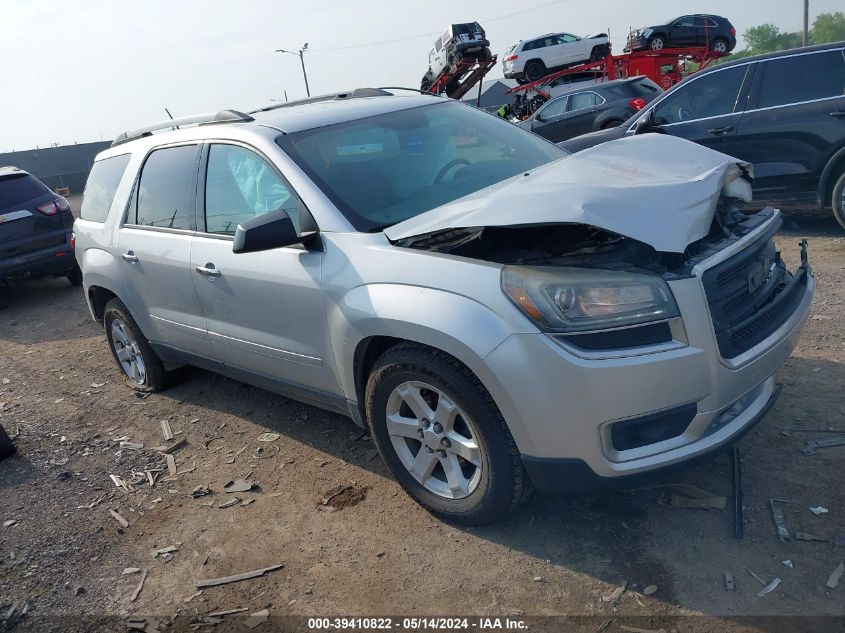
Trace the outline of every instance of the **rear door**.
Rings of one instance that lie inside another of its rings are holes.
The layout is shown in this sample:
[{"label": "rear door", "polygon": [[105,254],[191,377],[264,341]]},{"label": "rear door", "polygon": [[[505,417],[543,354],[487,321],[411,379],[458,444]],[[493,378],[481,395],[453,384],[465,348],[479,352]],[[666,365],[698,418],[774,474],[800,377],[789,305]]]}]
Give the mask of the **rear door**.
[{"label": "rear door", "polygon": [[[65,201],[60,199],[60,206],[49,204],[59,197],[51,191],[35,177],[25,172],[11,171],[0,174],[0,260],[13,259],[39,250],[57,246],[67,242],[67,236],[73,222],[73,218]],[[39,211],[39,205],[43,210]]]},{"label": "rear door", "polygon": [[145,159],[128,208],[125,220],[119,231],[118,252],[127,290],[126,302],[135,319],[148,339],[193,354],[208,357],[211,351],[206,325],[194,287],[190,264],[192,237],[196,230],[196,187],[201,145],[197,144],[184,144],[155,149]]},{"label": "rear door", "polygon": [[747,160],[743,144],[737,142],[737,131],[753,74],[753,63],[727,67],[692,76],[653,103],[655,122],[667,133],[693,141],[731,155]]},{"label": "rear door", "polygon": [[233,236],[239,223],[269,212],[285,209],[299,232],[304,224],[311,225],[310,215],[292,188],[264,156],[249,146],[222,141],[208,144],[202,202],[198,205],[204,213],[199,232],[195,238],[191,261],[193,282],[208,320],[208,330],[216,357],[227,365],[311,391],[337,393],[337,382],[329,362],[329,338],[321,285],[322,250],[311,250],[299,245],[252,253],[233,253]]},{"label": "rear door", "polygon": [[845,146],[845,59],[842,48],[810,53],[802,53],[758,62],[748,107],[739,126],[737,140],[742,147],[742,157],[755,165],[755,197],[785,203],[815,202],[822,170],[836,151]]}]

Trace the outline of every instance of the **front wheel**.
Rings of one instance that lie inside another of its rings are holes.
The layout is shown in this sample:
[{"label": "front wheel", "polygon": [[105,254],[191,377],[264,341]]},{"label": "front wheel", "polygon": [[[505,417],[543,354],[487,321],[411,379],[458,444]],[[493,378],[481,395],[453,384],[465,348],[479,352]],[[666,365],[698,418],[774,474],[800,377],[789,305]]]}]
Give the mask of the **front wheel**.
[{"label": "front wheel", "polygon": [[728,44],[726,40],[722,39],[717,39],[712,42],[711,47],[711,51],[718,54],[722,55],[726,55],[728,52]]},{"label": "front wheel", "polygon": [[112,299],[106,306],[104,312],[104,326],[113,356],[124,377],[125,382],[134,390],[145,392],[155,392],[166,388],[167,373],[161,361],[123,303],[118,299]]},{"label": "front wheel", "polygon": [[385,462],[404,489],[420,504],[445,520],[466,525],[481,525],[494,521],[519,504],[530,493],[530,483],[521,461],[519,452],[502,417],[490,395],[470,370],[447,354],[421,345],[408,343],[391,348],[376,363],[368,379],[365,397],[367,416],[376,445]]},{"label": "front wheel", "polygon": [[845,229],[845,168],[840,174],[833,188],[831,204],[834,216],[841,226]]},{"label": "front wheel", "polygon": [[662,50],[665,46],[665,42],[662,36],[655,36],[650,38],[647,43],[647,47],[652,50]]}]

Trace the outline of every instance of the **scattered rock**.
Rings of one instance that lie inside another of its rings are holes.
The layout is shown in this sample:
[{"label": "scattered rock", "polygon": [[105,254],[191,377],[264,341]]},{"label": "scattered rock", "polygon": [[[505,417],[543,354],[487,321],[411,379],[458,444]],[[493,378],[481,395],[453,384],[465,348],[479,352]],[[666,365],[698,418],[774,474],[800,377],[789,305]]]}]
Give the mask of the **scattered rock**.
[{"label": "scattered rock", "polygon": [[643,591],[643,594],[647,596],[656,593],[658,589],[658,585],[650,585],[646,587],[645,587]]},{"label": "scattered rock", "polygon": [[833,571],[830,575],[827,581],[826,586],[829,588],[833,589],[837,587],[843,574],[845,571],[845,563],[841,562]]},{"label": "scattered rock", "polygon": [[228,493],[245,492],[251,491],[255,488],[255,484],[247,481],[244,479],[239,479],[237,480],[230,481],[224,485],[224,491]]},{"label": "scattered rock", "polygon": [[819,506],[815,507],[810,507],[810,511],[815,515],[817,516],[823,514],[825,514],[829,512],[828,508],[822,506]]},{"label": "scattered rock", "polygon": [[266,608],[264,610],[253,613],[249,616],[245,622],[245,626],[250,629],[254,628],[268,621],[269,619],[269,612]]},{"label": "scattered rock", "polygon": [[258,436],[257,441],[260,442],[275,442],[281,437],[280,434],[275,433],[265,432]]},{"label": "scattered rock", "polygon": [[18,521],[14,519],[9,519],[11,520],[6,520],[3,524],[3,528],[11,527],[17,524]]}]

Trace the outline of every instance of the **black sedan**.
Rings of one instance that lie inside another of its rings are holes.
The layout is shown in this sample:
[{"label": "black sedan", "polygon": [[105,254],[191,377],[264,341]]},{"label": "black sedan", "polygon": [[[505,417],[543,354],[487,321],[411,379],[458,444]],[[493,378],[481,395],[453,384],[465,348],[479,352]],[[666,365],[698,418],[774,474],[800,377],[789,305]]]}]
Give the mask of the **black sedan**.
[{"label": "black sedan", "polygon": [[541,107],[529,118],[519,123],[520,126],[554,142],[559,142],[592,131],[617,127],[662,93],[662,89],[648,78],[640,76],[626,79],[591,84],[587,85],[583,82],[567,85],[563,94],[550,100]]},{"label": "black sedan", "polygon": [[677,48],[706,46],[715,53],[725,55],[731,52],[736,46],[736,31],[730,21],[723,17],[715,15],[696,14],[682,16],[666,24],[641,28],[629,34],[626,51],[649,50],[660,50],[666,48]]}]

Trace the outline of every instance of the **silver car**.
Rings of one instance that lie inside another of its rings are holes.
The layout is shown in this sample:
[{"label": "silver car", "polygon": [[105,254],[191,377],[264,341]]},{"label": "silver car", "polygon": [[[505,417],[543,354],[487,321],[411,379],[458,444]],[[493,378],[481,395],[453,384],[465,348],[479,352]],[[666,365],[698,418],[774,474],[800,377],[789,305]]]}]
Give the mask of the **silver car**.
[{"label": "silver car", "polygon": [[814,283],[804,248],[800,267],[789,273],[771,239],[781,220],[772,208],[748,215],[737,210],[750,199],[751,167],[707,148],[665,135],[642,135],[572,155],[518,127],[462,103],[432,96],[399,96],[375,89],[241,113],[230,110],[122,134],[94,163],[74,235],[91,315],[104,326],[110,349],[129,386],[142,392],[164,389],[179,365],[196,365],[348,416],[370,432],[385,462],[406,491],[430,511],[451,521],[475,525],[495,520],[537,488],[572,490],[630,484],[712,453],[740,437],[770,409],[778,393],[773,376],[794,349],[811,305]]}]

